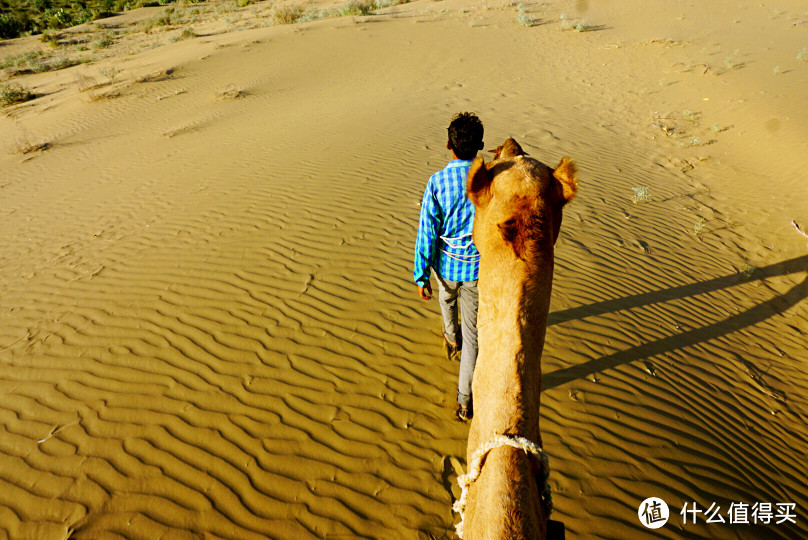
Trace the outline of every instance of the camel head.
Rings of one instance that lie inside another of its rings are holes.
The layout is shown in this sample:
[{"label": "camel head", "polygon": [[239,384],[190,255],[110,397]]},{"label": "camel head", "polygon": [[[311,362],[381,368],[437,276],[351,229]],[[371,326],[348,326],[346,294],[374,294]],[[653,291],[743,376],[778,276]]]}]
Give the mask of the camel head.
[{"label": "camel head", "polygon": [[578,187],[575,164],[565,156],[554,170],[526,155],[515,139],[510,138],[495,150],[494,160],[486,164],[482,158],[476,158],[469,171],[467,185],[468,196],[476,208],[473,236],[474,241],[481,253],[503,253],[527,262],[552,252],[552,248],[559,234],[563,207],[574,198]]}]

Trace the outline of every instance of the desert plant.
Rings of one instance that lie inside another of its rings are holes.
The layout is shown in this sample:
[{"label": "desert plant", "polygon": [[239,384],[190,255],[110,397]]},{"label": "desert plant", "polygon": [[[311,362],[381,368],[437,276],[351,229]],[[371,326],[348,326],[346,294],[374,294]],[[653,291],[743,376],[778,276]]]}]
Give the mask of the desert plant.
[{"label": "desert plant", "polygon": [[736,49],[731,56],[725,58],[724,62],[725,66],[728,70],[733,70],[740,69],[745,65],[741,62],[736,59],[740,51]]},{"label": "desert plant", "polygon": [[559,18],[561,21],[561,30],[573,30],[579,32],[585,32],[591,30],[589,23],[586,21],[575,19],[570,19],[566,14],[562,14]]},{"label": "desert plant", "polygon": [[73,16],[71,13],[63,8],[53,9],[53,8],[45,11],[42,15],[41,19],[47,28],[58,29],[66,28],[74,25],[75,24]]},{"label": "desert plant", "polygon": [[11,69],[16,72],[32,71],[31,66],[36,63],[41,63],[41,60],[44,56],[44,52],[33,51],[13,56],[6,56],[0,63],[0,69]]},{"label": "desert plant", "polygon": [[162,81],[169,79],[174,73],[174,68],[168,68],[154,71],[140,77],[135,80],[139,83],[146,83]]},{"label": "desert plant", "polygon": [[7,106],[31,100],[37,97],[33,93],[18,84],[7,84],[0,87],[0,105]]},{"label": "desert plant", "polygon": [[303,14],[303,9],[298,5],[294,4],[292,5],[275,6],[272,11],[271,16],[272,20],[277,24],[291,24],[297,22]]},{"label": "desert plant", "polygon": [[40,39],[42,42],[47,44],[54,48],[59,46],[59,37],[60,37],[58,33],[47,30],[45,30],[41,35]]},{"label": "desert plant", "polygon": [[0,64],[0,68],[8,68],[12,75],[19,75],[29,73],[38,73],[63,69],[79,64],[80,62],[65,55],[49,60],[43,52],[29,52],[19,55],[6,57]]},{"label": "desert plant", "polygon": [[38,12],[42,13],[53,7],[53,4],[51,0],[31,0],[31,7]]},{"label": "desert plant", "polygon": [[748,264],[744,264],[740,271],[740,274],[742,278],[747,280],[751,279],[757,269],[757,268],[753,266]]},{"label": "desert plant", "polygon": [[84,24],[90,22],[96,18],[95,14],[92,10],[84,9],[79,12],[73,17],[73,25]]},{"label": "desert plant", "polygon": [[22,32],[24,32],[27,26],[25,21],[18,14],[4,13],[0,13],[0,39],[14,38],[20,36]]},{"label": "desert plant", "polygon": [[95,78],[82,73],[75,73],[75,83],[79,92],[83,93],[96,88],[99,86],[98,82]]},{"label": "desert plant", "polygon": [[100,38],[93,43],[93,49],[102,49],[110,47],[114,44],[114,38],[115,34],[109,30],[103,34]]},{"label": "desert plant", "polygon": [[337,9],[337,14],[341,16],[361,16],[369,14],[375,9],[375,3],[371,0],[350,0]]},{"label": "desert plant", "polygon": [[706,220],[707,219],[702,216],[697,216],[699,217],[698,221],[694,224],[694,234],[698,235],[701,232],[705,225]]},{"label": "desert plant", "polygon": [[182,40],[191,39],[197,37],[197,35],[192,28],[185,28],[181,33],[171,38],[170,40],[172,43],[177,42]]},{"label": "desert plant", "polygon": [[216,97],[220,100],[231,100],[240,98],[245,96],[245,93],[234,84],[230,84],[224,88],[216,93]]},{"label": "desert plant", "polygon": [[159,16],[154,19],[154,26],[168,26],[172,25],[173,21],[172,15],[174,15],[175,10],[172,6],[164,10],[163,14]]},{"label": "desert plant", "polygon": [[214,9],[215,13],[219,15],[226,13],[229,13],[239,8],[238,3],[234,1],[217,3]]},{"label": "desert plant", "polygon": [[796,58],[796,59],[804,62],[808,62],[808,47],[804,47],[798,54]]},{"label": "desert plant", "polygon": [[47,149],[50,145],[46,142],[33,142],[26,133],[24,133],[16,138],[16,142],[13,148],[13,152],[19,154],[27,154]]},{"label": "desert plant", "polygon": [[127,7],[141,7],[133,5],[141,0],[121,0],[122,6],[115,6],[116,0],[1,0],[0,5],[0,38],[12,38],[28,34],[38,34],[47,29],[59,29],[84,23],[97,19],[110,16],[113,10],[121,10]]},{"label": "desert plant", "polygon": [[651,125],[662,130],[668,137],[675,138],[686,135],[691,129],[699,126],[701,117],[701,113],[686,109],[681,114],[674,112],[664,114],[655,113],[652,117]]},{"label": "desert plant", "polygon": [[632,190],[633,191],[632,202],[635,204],[648,201],[650,197],[649,194],[649,187],[633,187]]},{"label": "desert plant", "polygon": [[326,10],[320,9],[322,10],[311,10],[307,11],[297,18],[296,22],[305,22],[317,20],[332,16],[332,13]]},{"label": "desert plant", "polygon": [[116,77],[120,74],[121,70],[112,66],[100,68],[99,73],[109,79],[110,84],[114,84]]},{"label": "desert plant", "polygon": [[43,66],[45,71],[49,71],[65,69],[82,63],[80,61],[69,57],[65,55],[58,58],[52,60],[48,62]]},{"label": "desert plant", "polygon": [[517,21],[524,26],[530,27],[534,25],[535,21],[528,15],[526,11],[526,6],[522,3],[517,4]]},{"label": "desert plant", "polygon": [[91,102],[96,102],[108,99],[111,99],[119,96],[118,92],[110,91],[88,91],[86,94],[86,98]]},{"label": "desert plant", "polygon": [[137,28],[147,34],[150,34],[152,30],[155,26],[155,19],[148,19],[150,20],[145,20],[140,23]]},{"label": "desert plant", "polygon": [[374,3],[375,9],[383,9],[392,6],[408,3],[411,0],[375,0]]}]

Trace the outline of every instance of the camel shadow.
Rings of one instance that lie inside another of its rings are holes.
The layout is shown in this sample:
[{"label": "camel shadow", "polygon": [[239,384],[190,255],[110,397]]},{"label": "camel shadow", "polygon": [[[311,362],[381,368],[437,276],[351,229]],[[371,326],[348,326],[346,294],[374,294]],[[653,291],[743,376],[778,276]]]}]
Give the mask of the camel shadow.
[{"label": "camel shadow", "polygon": [[[628,363],[708,341],[758,323],[797,304],[808,296],[808,273],[804,279],[785,293],[774,297],[743,312],[731,316],[721,321],[621,351],[577,365],[544,374],[542,390],[552,389],[576,379]],[[614,299],[551,313],[548,319],[548,326],[583,318],[706,293],[737,285],[741,276],[734,274],[710,280],[622,298]],[[808,255],[754,270],[748,281],[751,281],[808,271]]]}]

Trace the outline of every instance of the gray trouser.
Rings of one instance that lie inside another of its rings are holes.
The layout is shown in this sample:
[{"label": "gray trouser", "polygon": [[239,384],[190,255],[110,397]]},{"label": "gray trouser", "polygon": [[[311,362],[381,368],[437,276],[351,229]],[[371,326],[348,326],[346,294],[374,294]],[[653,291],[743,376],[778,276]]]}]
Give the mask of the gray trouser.
[{"label": "gray trouser", "polygon": [[[457,400],[460,405],[467,406],[472,403],[472,380],[478,352],[477,333],[478,293],[477,280],[460,282],[444,279],[435,272],[438,285],[438,298],[443,317],[444,335],[448,341],[461,347],[461,354],[457,395]],[[461,317],[462,327],[458,323],[458,303]]]}]

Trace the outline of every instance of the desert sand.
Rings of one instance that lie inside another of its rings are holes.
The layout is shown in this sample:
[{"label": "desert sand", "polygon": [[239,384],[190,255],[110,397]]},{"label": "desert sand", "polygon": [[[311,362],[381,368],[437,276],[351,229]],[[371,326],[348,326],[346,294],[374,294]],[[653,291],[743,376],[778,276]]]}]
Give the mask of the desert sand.
[{"label": "desert sand", "polygon": [[[495,0],[420,0],[367,14],[273,25],[271,1],[241,7],[223,2],[176,8],[197,11],[183,23],[143,30],[164,8],[146,8],[66,31],[56,53],[36,36],[0,42],[0,59],[36,50],[90,60],[67,69],[2,76],[39,97],[0,111],[0,539],[184,538],[453,538],[456,464],[464,465],[468,426],[453,419],[457,364],[444,358],[437,302],[419,300],[410,273],[420,201],[428,176],[447,162],[446,128],[454,112],[475,111],[485,123],[487,148],[513,136],[533,156],[553,166],[566,154],[578,163],[581,187],[562,224],[543,364],[542,435],[551,460],[555,518],[565,523],[568,538],[808,538],[808,240],[797,228],[808,229],[808,9],[802,0],[685,2],[668,0],[591,2],[562,0],[518,5]],[[636,514],[641,501],[654,495],[669,503],[671,520],[656,532],[643,528]],[[752,503],[794,503],[795,522],[753,524]],[[682,523],[685,503],[707,511],[714,502],[726,523]],[[749,525],[730,524],[730,504],[750,504]],[[115,38],[108,48],[81,47],[107,32]],[[196,37],[175,40],[188,27]]]}]

